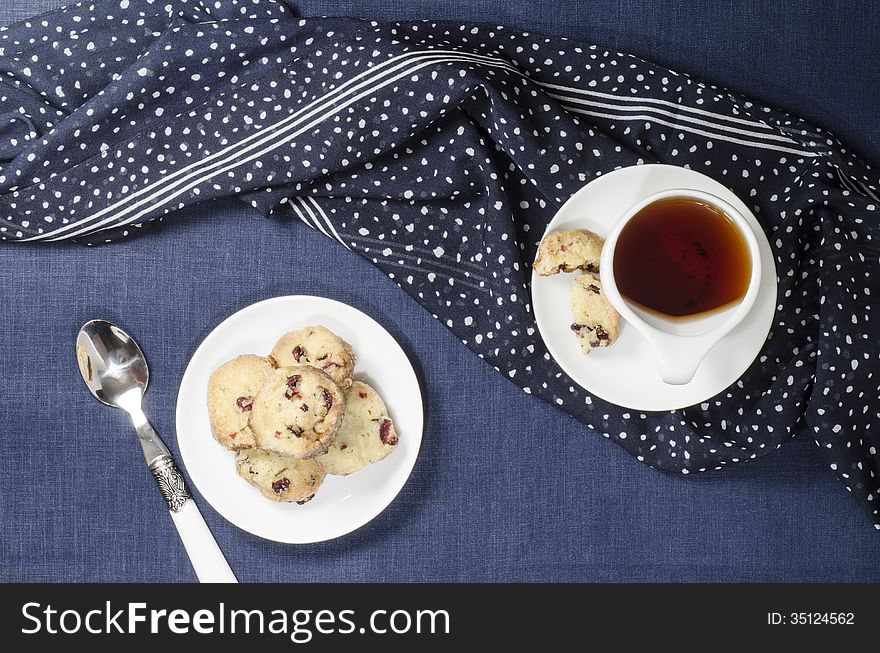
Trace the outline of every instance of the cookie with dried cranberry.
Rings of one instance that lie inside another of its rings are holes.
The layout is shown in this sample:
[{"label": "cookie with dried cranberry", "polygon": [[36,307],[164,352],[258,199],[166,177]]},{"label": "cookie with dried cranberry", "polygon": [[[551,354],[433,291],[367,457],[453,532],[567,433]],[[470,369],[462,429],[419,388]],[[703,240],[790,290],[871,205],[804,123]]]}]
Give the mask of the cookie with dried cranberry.
[{"label": "cookie with dried cranberry", "polygon": [[604,240],[592,231],[581,229],[575,230],[557,231],[546,234],[539,246],[537,255],[533,265],[535,272],[542,276],[552,275],[562,272],[574,272],[578,270],[595,273],[599,272],[599,266]]},{"label": "cookie with dried cranberry", "polygon": [[356,380],[345,394],[345,413],[341,424],[334,440],[327,452],[315,459],[328,474],[345,475],[355,472],[372,463],[384,458],[394,451],[398,443],[399,439],[384,402],[377,392],[371,386]]},{"label": "cookie with dried cranberry", "polygon": [[259,489],[264,496],[275,501],[305,503],[313,497],[323,481],[325,473],[313,459],[298,459],[259,449],[252,448],[239,451],[235,461],[237,474]]},{"label": "cookie with dried cranberry", "polygon": [[209,418],[213,434],[216,440],[226,448],[234,450],[255,446],[255,440],[249,424],[250,413],[254,396],[273,371],[273,367],[266,358],[254,355],[242,355],[220,366],[211,376],[208,383],[208,404]]},{"label": "cookie with dried cranberry", "polygon": [[571,328],[579,340],[584,354],[589,354],[592,349],[599,347],[606,347],[612,345],[618,337],[620,316],[607,299],[601,281],[596,275],[586,274],[577,277],[574,282],[570,296],[574,319]]},{"label": "cookie with dried cranberry", "polygon": [[356,358],[351,346],[344,340],[328,329],[322,326],[310,326],[303,329],[285,334],[278,340],[269,357],[279,368],[294,365],[308,365],[319,369],[326,373],[340,388],[345,389],[351,386]]},{"label": "cookie with dried cranberry", "polygon": [[278,368],[273,371],[254,397],[250,417],[250,426],[254,434],[257,447],[299,459],[312,457],[325,452],[334,439],[344,413],[344,396],[338,385],[326,374],[317,368],[303,365]]}]

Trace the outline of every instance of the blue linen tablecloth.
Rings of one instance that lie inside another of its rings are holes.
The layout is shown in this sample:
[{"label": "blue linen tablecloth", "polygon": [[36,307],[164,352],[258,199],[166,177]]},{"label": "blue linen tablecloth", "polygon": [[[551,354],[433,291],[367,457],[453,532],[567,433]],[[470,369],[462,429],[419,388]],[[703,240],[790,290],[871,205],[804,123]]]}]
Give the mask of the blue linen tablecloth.
[{"label": "blue linen tablecloth", "polygon": [[[101,409],[82,387],[72,360],[72,338],[82,321],[99,316],[121,323],[138,337],[155,371],[146,405],[158,429],[175,449],[173,411],[179,379],[198,342],[226,315],[254,301],[279,294],[308,293],[334,297],[363,309],[387,326],[419,362],[427,390],[427,426],[422,453],[411,480],[397,501],[368,527],[337,541],[299,548],[263,542],[228,525],[202,501],[203,512],[241,580],[880,580],[880,542],[840,483],[827,473],[812,442],[795,439],[776,455],[714,475],[684,480],[646,468],[572,419],[520,391],[479,360],[372,266],[304,227],[263,220],[237,203],[202,206],[146,237],[90,250],[73,245],[0,248],[3,283],[0,307],[6,323],[0,333],[0,458],[6,471],[2,476],[0,577],[4,580],[193,580],[193,574],[139,456],[130,428],[121,414]],[[759,17],[747,8],[699,12],[685,3],[534,3],[492,10],[463,3],[335,3],[300,4],[303,15],[342,14],[381,18],[444,17],[498,22],[605,43],[720,82],[829,126],[875,162],[880,149],[876,109],[880,88],[859,64],[876,60],[879,48],[872,38],[880,16],[877,8],[780,11]],[[62,3],[20,2],[0,8],[0,21],[19,19]],[[481,410],[459,396],[460,388],[480,388]],[[279,260],[299,260],[307,272],[283,273]]]}]

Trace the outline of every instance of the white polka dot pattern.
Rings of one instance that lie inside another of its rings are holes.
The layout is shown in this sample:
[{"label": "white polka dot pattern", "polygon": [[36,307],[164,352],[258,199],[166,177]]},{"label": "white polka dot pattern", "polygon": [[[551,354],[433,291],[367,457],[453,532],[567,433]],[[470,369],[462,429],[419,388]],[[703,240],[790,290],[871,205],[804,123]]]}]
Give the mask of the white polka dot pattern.
[{"label": "white polka dot pattern", "polygon": [[[872,301],[878,288],[878,175],[830,134],[789,115],[636,58],[592,46],[503,28],[435,22],[383,24],[346,19],[296,19],[286,5],[272,0],[103,0],[71,6],[0,31],[0,239],[44,243],[68,238],[95,244],[126,236],[187,204],[237,195],[268,216],[301,221],[373,262],[480,356],[526,391],[561,407],[647,464],[683,475],[717,469],[764,455],[797,434],[813,436],[835,472],[880,526],[878,487],[880,392]],[[763,224],[776,256],[780,302],[771,334],[759,358],[736,384],[705,404],[658,415],[624,411],[592,397],[569,381],[550,358],[537,333],[529,301],[529,267],[543,229],[561,203],[585,183],[608,171],[650,160],[691,167],[722,181],[747,202]]]}]

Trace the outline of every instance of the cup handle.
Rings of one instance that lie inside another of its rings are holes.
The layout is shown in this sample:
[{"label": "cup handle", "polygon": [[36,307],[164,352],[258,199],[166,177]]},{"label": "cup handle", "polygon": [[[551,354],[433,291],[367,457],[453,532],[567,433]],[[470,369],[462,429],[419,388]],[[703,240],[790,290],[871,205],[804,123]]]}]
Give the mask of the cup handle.
[{"label": "cup handle", "polygon": [[658,369],[663,382],[670,385],[685,385],[692,381],[701,363],[711,348],[717,343],[717,338],[709,341],[699,337],[688,338],[654,335],[650,340],[658,361]]}]

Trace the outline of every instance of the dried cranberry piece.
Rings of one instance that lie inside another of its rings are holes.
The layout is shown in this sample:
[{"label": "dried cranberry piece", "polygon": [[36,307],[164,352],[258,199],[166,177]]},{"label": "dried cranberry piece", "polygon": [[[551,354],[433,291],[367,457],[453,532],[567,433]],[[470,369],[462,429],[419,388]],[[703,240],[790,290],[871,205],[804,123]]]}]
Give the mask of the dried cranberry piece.
[{"label": "dried cranberry piece", "polygon": [[305,430],[301,428],[294,425],[287,425],[287,431],[293,435],[298,438],[302,437]]},{"label": "dried cranberry piece", "polygon": [[298,345],[293,348],[292,353],[293,358],[298,362],[300,362],[300,359],[305,355],[305,351],[303,347]]},{"label": "dried cranberry piece", "polygon": [[380,438],[383,444],[393,446],[397,444],[399,440],[399,438],[391,433],[392,419],[386,418],[382,423],[380,427]]},{"label": "dried cranberry piece", "polygon": [[285,392],[285,397],[289,400],[301,396],[297,386],[301,379],[301,375],[293,375],[287,378],[287,389]]},{"label": "dried cranberry piece", "polygon": [[321,387],[322,394],[323,400],[323,404],[326,410],[329,411],[333,404],[333,396],[331,392],[327,388]]},{"label": "dried cranberry piece", "polygon": [[341,444],[340,446],[340,450],[344,450],[349,446],[346,444]]},{"label": "dried cranberry piece", "polygon": [[573,323],[575,324],[571,324],[570,329],[574,332],[576,333],[580,331],[585,325],[581,324]]},{"label": "dried cranberry piece", "polygon": [[359,397],[363,399],[366,399],[368,395],[367,394],[367,393],[362,391],[360,392],[359,393]]},{"label": "dried cranberry piece", "polygon": [[610,336],[604,329],[601,325],[596,327],[596,337],[600,340],[609,340]]},{"label": "dried cranberry piece", "polygon": [[600,290],[599,287],[594,284],[589,284],[588,287],[592,292],[596,294],[600,294]]},{"label": "dried cranberry piece", "polygon": [[303,403],[302,405],[301,403],[300,409],[304,412],[308,412],[309,408],[307,404]]},{"label": "dried cranberry piece", "polygon": [[253,398],[248,396],[241,396],[236,399],[236,406],[243,412],[249,412],[252,410]]},{"label": "dried cranberry piece", "polygon": [[272,483],[272,488],[274,492],[279,493],[283,492],[289,487],[290,483],[288,478],[284,477]]}]

